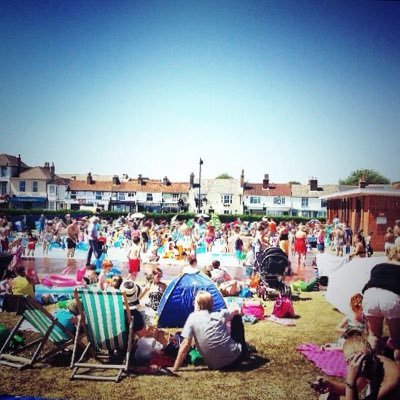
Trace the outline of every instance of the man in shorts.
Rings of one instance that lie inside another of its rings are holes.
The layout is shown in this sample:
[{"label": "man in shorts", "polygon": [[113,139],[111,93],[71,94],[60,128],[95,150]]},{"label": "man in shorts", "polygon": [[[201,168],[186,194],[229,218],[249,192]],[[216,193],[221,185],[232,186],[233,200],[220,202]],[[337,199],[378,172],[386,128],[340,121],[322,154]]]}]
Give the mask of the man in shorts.
[{"label": "man in shorts", "polygon": [[[198,291],[194,302],[195,306],[195,311],[190,314],[183,328],[181,335],[184,339],[181,344],[179,350],[174,366],[169,371],[176,373],[184,361],[191,347],[193,337],[195,341],[197,349],[201,354],[206,364],[212,369],[229,369],[234,368],[240,365],[242,361],[248,359],[248,351],[244,335],[244,327],[240,314],[231,315],[228,310],[223,310],[219,312],[212,312],[213,306],[213,299],[211,293],[204,291]],[[231,332],[229,333],[227,326],[227,321],[231,321]]]},{"label": "man in shorts", "polygon": [[67,248],[67,258],[73,258],[74,256],[75,250],[78,240],[79,229],[77,220],[73,220],[73,222],[67,226],[66,230],[67,240],[66,238]]}]

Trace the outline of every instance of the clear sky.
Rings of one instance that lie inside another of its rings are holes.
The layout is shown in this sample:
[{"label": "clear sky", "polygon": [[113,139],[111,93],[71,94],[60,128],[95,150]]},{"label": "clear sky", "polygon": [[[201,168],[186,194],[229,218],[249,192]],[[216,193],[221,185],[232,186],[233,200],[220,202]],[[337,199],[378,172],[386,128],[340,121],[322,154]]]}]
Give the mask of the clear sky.
[{"label": "clear sky", "polygon": [[58,173],[126,174],[135,178],[139,174],[156,179],[166,176],[173,181],[188,181],[191,172],[199,173],[199,158],[203,158],[202,177],[213,178],[225,172],[238,179],[243,168],[248,182],[261,182],[264,174],[269,173],[271,182],[282,183],[294,180],[306,183],[312,175],[322,184],[336,183],[356,169],[363,168],[375,169],[394,182],[400,179],[400,3],[379,1],[282,1],[203,1],[132,1],[56,1],[0,1],[0,152],[21,156],[28,165],[43,165],[45,161],[54,162]]}]

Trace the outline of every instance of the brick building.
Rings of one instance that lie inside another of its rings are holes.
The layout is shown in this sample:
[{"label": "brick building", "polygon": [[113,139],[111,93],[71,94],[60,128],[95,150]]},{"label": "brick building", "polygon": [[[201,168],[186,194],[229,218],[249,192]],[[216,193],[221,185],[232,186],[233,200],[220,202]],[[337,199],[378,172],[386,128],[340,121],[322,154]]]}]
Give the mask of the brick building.
[{"label": "brick building", "polygon": [[384,251],[384,236],[388,227],[394,227],[396,219],[400,219],[400,190],[386,185],[370,185],[366,187],[361,181],[360,186],[355,189],[323,196],[322,199],[327,199],[327,219],[331,221],[337,216],[343,222],[347,223],[352,228],[353,232],[357,232],[362,229],[365,235],[373,231],[371,244],[373,249],[377,251]]}]

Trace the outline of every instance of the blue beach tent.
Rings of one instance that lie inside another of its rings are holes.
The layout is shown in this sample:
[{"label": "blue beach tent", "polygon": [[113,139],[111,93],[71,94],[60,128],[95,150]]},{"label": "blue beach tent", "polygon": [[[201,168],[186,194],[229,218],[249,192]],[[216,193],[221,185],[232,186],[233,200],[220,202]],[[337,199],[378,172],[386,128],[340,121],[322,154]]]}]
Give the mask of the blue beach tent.
[{"label": "blue beach tent", "polygon": [[212,295],[214,302],[213,311],[219,311],[226,307],[225,302],[220,292],[213,281],[207,276],[199,271],[192,273],[184,273],[174,278],[167,287],[160,302],[158,309],[158,327],[169,328],[179,328],[183,326],[190,313],[194,311],[194,299],[198,291],[203,290],[208,292]]}]

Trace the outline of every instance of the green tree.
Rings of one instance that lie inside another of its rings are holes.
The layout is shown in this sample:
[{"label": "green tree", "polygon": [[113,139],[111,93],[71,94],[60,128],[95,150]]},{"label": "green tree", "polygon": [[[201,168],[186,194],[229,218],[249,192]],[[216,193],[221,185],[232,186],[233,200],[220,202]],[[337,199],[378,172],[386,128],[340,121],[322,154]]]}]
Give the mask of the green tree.
[{"label": "green tree", "polygon": [[364,177],[366,184],[389,184],[390,180],[382,175],[378,172],[374,170],[370,169],[361,169],[353,171],[346,179],[339,180],[339,185],[358,185],[360,177]]},{"label": "green tree", "polygon": [[215,178],[217,179],[233,179],[232,176],[231,176],[227,173],[224,173],[220,174],[220,175]]}]

